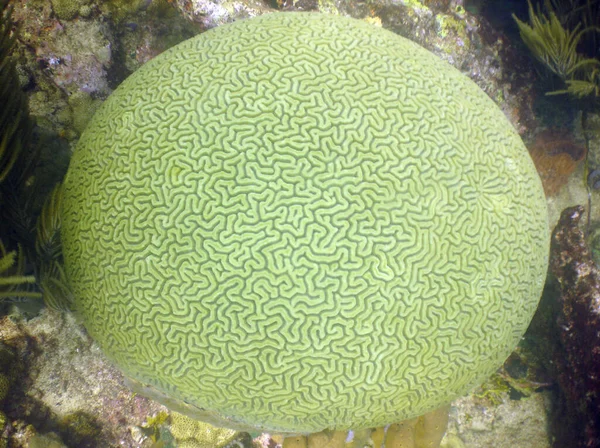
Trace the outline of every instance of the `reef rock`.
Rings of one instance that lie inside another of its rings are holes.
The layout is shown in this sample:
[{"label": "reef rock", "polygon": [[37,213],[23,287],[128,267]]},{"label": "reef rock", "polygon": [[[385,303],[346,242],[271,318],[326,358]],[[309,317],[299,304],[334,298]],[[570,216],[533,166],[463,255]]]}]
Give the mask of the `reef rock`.
[{"label": "reef rock", "polygon": [[583,232],[579,225],[584,212],[583,207],[577,206],[566,209],[562,214],[552,238],[551,270],[559,282],[562,295],[559,307],[558,324],[557,326],[564,351],[558,354],[555,361],[558,369],[558,380],[566,399],[564,403],[567,413],[563,418],[564,422],[574,426],[573,430],[580,441],[571,440],[571,446],[600,447],[600,273],[593,260]]}]

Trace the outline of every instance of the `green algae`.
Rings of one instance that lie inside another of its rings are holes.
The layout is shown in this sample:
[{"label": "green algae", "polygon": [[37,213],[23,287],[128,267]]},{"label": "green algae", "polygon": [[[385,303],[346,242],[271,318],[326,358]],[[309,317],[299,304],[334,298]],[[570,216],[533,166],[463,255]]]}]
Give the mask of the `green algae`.
[{"label": "green algae", "polygon": [[91,11],[87,5],[89,2],[89,0],[52,0],[52,6],[54,11],[60,20],[70,20],[74,18],[79,14],[82,9],[84,9],[84,14],[87,10]]},{"label": "green algae", "polygon": [[[465,22],[457,19],[451,15],[441,14],[437,14],[435,17],[436,29],[437,35],[443,40],[440,44],[442,50],[449,54],[453,54],[464,51],[469,49],[470,45],[470,40],[467,34]],[[446,39],[451,36],[455,39]]]},{"label": "green algae", "polygon": [[71,95],[68,100],[68,103],[72,111],[72,124],[74,129],[81,134],[96,111],[102,102],[102,101],[93,99],[90,94],[83,91],[78,91]]},{"label": "green algae", "polygon": [[76,446],[80,446],[86,443],[96,440],[101,433],[101,429],[95,417],[83,411],[78,411],[65,415],[59,422],[59,426],[61,434],[67,442],[73,443]]},{"label": "green algae", "polygon": [[108,0],[101,3],[100,7],[103,13],[109,15],[116,24],[130,17],[144,8],[147,3],[145,0]]}]

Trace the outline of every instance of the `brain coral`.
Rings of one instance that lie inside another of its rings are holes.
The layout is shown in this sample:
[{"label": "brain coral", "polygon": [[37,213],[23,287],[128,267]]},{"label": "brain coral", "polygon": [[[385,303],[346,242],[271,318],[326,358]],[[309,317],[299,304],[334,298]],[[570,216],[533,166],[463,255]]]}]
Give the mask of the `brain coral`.
[{"label": "brain coral", "polygon": [[496,105],[466,77],[419,46],[392,33],[352,19],[308,13],[276,13],[216,28],[170,49],[129,77],[101,107],[80,139],[65,181],[62,239],[67,273],[86,327],[107,355],[129,376],[164,395],[232,425],[296,433],[378,426],[424,413],[453,399],[492,373],[516,345],[536,308],[546,273],[548,244],[546,208],[541,183],[522,143]]}]

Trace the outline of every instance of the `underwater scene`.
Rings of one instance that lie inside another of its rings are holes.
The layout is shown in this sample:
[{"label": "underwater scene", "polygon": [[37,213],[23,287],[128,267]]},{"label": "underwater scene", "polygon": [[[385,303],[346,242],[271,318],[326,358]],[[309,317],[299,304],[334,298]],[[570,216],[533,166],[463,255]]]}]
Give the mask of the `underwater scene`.
[{"label": "underwater scene", "polygon": [[0,448],[600,448],[600,0],[0,0]]}]

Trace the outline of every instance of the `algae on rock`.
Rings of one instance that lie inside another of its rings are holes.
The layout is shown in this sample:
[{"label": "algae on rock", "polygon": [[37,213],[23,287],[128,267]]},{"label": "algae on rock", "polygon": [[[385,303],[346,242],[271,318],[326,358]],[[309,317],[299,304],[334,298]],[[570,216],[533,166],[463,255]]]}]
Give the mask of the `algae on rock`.
[{"label": "algae on rock", "polygon": [[86,15],[85,12],[89,8],[88,4],[91,0],[51,0],[52,2],[53,9],[57,16],[62,20],[68,20],[73,19],[76,15],[80,14],[80,11],[85,13],[82,15]]}]

